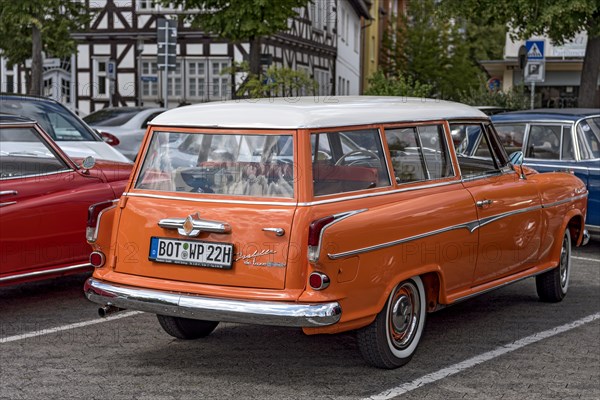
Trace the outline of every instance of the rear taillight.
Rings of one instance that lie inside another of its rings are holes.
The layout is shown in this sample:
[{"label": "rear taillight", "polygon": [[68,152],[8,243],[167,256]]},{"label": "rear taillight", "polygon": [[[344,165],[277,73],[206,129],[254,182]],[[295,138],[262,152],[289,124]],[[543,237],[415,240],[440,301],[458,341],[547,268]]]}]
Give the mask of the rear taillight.
[{"label": "rear taillight", "polygon": [[312,289],[317,290],[322,290],[328,287],[330,283],[330,279],[326,274],[319,272],[314,272],[310,274],[309,279],[309,284]]},{"label": "rear taillight", "polygon": [[311,263],[315,263],[318,261],[320,252],[321,251],[323,231],[329,226],[336,222],[340,221],[353,215],[366,211],[366,209],[361,209],[359,210],[349,211],[321,218],[313,221],[309,226],[308,243],[308,258]]},{"label": "rear taillight", "polygon": [[116,146],[120,144],[120,140],[114,135],[110,133],[102,131],[100,131],[100,134],[103,140],[108,144],[112,146]]},{"label": "rear taillight", "polygon": [[328,216],[316,220],[311,223],[309,228],[308,243],[308,257],[310,262],[316,262],[318,259],[320,248],[321,237],[323,229],[330,224],[335,221],[336,217],[334,216]]},{"label": "rear taillight", "polygon": [[329,216],[313,221],[310,225],[309,229],[308,246],[318,246],[323,228],[335,220],[335,216]]},{"label": "rear taillight", "polygon": [[102,267],[105,263],[105,255],[101,252],[97,251],[93,251],[90,255],[89,259],[90,263],[93,267],[98,268]]},{"label": "rear taillight", "polygon": [[91,205],[88,209],[88,216],[86,228],[86,237],[87,241],[92,243],[96,241],[97,235],[97,229],[100,216],[102,212],[108,208],[116,205],[117,200],[110,200],[102,202]]}]

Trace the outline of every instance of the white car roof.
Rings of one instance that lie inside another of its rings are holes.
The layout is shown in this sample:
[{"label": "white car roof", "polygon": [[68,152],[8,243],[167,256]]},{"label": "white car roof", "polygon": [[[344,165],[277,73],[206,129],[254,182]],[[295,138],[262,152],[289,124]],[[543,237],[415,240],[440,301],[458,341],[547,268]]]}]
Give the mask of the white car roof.
[{"label": "white car roof", "polygon": [[463,104],[432,99],[396,97],[356,96],[342,96],[338,97],[305,97],[258,99],[246,99],[217,102],[204,103],[172,109],[161,114],[151,121],[152,126],[206,127],[217,128],[296,129],[360,125],[379,123],[451,119],[488,118],[485,114],[475,108]]}]

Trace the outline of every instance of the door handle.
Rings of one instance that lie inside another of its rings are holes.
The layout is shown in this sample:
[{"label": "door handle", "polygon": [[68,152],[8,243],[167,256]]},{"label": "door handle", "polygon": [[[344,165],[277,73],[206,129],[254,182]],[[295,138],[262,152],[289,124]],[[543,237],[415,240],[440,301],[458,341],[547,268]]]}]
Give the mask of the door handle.
[{"label": "door handle", "polygon": [[482,208],[486,206],[491,205],[493,202],[493,200],[485,199],[487,200],[480,200],[476,202],[476,206]]},{"label": "door handle", "polygon": [[[18,193],[17,191],[13,190],[10,190],[6,191],[0,191],[0,196],[9,195],[17,195]],[[0,203],[0,207],[8,206],[9,205],[16,204],[16,201],[11,201],[7,202],[4,202]]]}]

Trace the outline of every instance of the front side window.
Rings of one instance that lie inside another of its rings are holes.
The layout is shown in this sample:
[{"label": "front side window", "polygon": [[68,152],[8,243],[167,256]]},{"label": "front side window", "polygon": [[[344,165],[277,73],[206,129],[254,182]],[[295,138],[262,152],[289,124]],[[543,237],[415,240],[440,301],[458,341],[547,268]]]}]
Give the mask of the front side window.
[{"label": "front side window", "polygon": [[227,195],[290,198],[294,197],[294,148],[292,135],[213,134],[203,133],[154,132],[135,187],[141,189]]},{"label": "front side window", "polygon": [[70,169],[44,142],[34,128],[16,127],[2,127],[0,130],[0,179],[6,179],[40,175],[70,170]]},{"label": "front side window", "polygon": [[523,143],[526,125],[527,124],[503,124],[495,125],[498,136],[501,143],[505,149],[508,154],[518,151],[522,151],[523,147]]},{"label": "front side window", "polygon": [[501,172],[501,168],[505,163],[500,159],[501,155],[497,144],[490,139],[491,130],[486,128],[481,124],[452,124],[450,125],[456,153],[462,177],[467,179],[496,174]]},{"label": "front side window", "polygon": [[314,196],[318,196],[389,186],[390,182],[378,129],[366,129],[368,130],[346,131],[319,133],[312,133],[311,138],[313,181]]}]

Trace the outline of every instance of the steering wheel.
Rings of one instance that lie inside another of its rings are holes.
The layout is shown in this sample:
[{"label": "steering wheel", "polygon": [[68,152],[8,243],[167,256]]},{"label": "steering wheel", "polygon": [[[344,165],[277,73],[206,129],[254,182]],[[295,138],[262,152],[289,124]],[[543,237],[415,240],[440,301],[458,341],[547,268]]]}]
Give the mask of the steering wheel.
[{"label": "steering wheel", "polygon": [[[380,162],[380,160],[379,156],[375,153],[369,150],[364,149],[360,149],[358,150],[354,150],[341,156],[336,162],[335,164],[336,166],[343,165],[343,164],[347,157],[349,157],[355,155],[362,154],[367,155],[367,156]],[[358,161],[365,161],[363,160],[356,160],[347,165],[351,165],[354,163]]]}]

